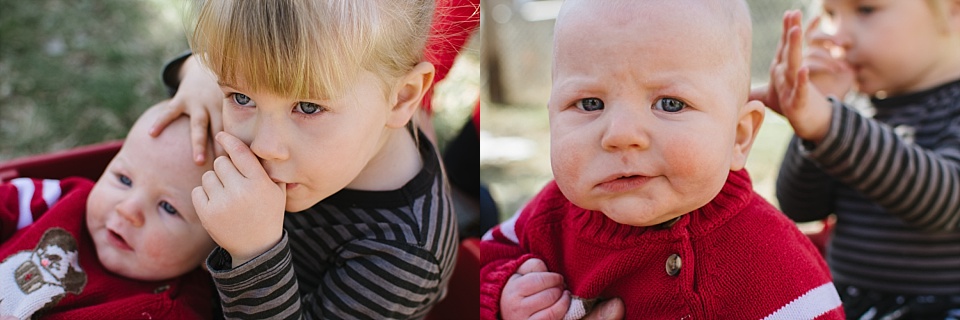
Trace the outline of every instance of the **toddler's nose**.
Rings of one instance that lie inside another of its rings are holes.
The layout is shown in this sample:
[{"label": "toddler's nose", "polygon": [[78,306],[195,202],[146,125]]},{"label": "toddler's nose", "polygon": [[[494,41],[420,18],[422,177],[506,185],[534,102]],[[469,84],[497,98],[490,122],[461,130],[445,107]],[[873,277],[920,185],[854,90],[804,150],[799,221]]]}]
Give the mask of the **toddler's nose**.
[{"label": "toddler's nose", "polygon": [[117,213],[122,217],[130,222],[132,226],[138,227],[142,226],[144,222],[142,207],[138,201],[133,197],[132,197],[117,204],[116,209]]}]

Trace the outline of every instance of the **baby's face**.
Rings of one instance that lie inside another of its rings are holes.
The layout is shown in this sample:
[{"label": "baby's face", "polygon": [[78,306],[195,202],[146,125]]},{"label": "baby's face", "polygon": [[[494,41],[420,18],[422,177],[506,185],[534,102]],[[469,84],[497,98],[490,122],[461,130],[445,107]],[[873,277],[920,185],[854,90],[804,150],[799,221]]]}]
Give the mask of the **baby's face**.
[{"label": "baby's face", "polygon": [[153,122],[152,118],[144,122],[145,114],[130,132],[121,150],[111,162],[92,190],[88,200],[86,220],[101,262],[109,270],[120,275],[141,280],[161,280],[177,276],[201,265],[204,258],[214,248],[214,243],[200,223],[191,200],[191,190],[200,184],[200,177],[211,166],[198,166],[192,163],[186,119],[182,118],[174,122],[157,138],[150,137],[145,130],[146,124]]},{"label": "baby's face", "polygon": [[552,94],[548,105],[551,129],[551,157],[554,176],[565,196],[581,208],[600,211],[618,223],[639,226],[655,225],[694,210],[708,203],[721,189],[731,168],[738,118],[749,84],[742,80],[746,61],[737,52],[739,44],[736,32],[702,6],[681,1],[620,1],[619,5],[607,6],[591,1],[567,2],[556,29]]}]

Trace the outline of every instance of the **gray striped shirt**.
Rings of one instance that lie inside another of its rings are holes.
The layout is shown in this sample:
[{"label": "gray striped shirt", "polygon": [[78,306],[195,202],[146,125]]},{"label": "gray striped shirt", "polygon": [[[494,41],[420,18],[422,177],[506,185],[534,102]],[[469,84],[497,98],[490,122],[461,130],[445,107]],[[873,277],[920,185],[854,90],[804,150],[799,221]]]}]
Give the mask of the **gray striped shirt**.
[{"label": "gray striped shirt", "polygon": [[305,211],[285,214],[284,234],[280,243],[260,256],[232,270],[229,255],[219,247],[210,256],[207,262],[219,290],[225,318],[258,319],[421,319],[434,304],[445,296],[447,283],[454,268],[458,239],[455,220],[446,182],[435,149],[421,133],[421,155],[425,164],[420,173],[401,189],[381,192],[342,190]]},{"label": "gray striped shirt", "polygon": [[877,113],[872,120],[835,101],[832,122],[826,138],[817,146],[809,145],[794,137],[787,150],[777,183],[777,195],[782,210],[795,221],[814,221],[836,212],[837,224],[826,256],[836,282],[898,294],[960,294],[960,80],[920,92],[874,101]]}]

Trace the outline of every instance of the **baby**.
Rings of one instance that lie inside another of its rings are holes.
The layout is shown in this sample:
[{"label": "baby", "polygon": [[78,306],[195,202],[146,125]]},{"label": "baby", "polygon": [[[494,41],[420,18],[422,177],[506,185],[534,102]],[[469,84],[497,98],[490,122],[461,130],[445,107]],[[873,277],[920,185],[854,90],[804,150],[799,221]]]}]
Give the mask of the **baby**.
[{"label": "baby", "polygon": [[625,318],[718,319],[843,319],[843,310],[826,266],[814,247],[794,224],[754,192],[744,164],[764,115],[764,104],[748,100],[751,32],[749,9],[744,1],[644,1],[632,0],[610,1],[567,0],[556,22],[552,92],[548,106],[551,130],[551,164],[556,181],[548,184],[522,211],[484,236],[481,246],[483,261],[481,273],[481,317],[486,319],[581,318],[599,301],[614,298],[623,300]]},{"label": "baby", "polygon": [[204,319],[212,317],[213,286],[209,277],[199,266],[215,245],[200,223],[191,201],[191,190],[199,185],[202,174],[211,168],[210,162],[199,166],[190,161],[189,126],[186,116],[177,120],[156,139],[147,134],[148,127],[158,116],[163,102],[146,111],[134,125],[118,154],[114,157],[96,184],[83,178],[68,178],[61,180],[18,178],[0,185],[0,270],[0,318],[91,319]]}]

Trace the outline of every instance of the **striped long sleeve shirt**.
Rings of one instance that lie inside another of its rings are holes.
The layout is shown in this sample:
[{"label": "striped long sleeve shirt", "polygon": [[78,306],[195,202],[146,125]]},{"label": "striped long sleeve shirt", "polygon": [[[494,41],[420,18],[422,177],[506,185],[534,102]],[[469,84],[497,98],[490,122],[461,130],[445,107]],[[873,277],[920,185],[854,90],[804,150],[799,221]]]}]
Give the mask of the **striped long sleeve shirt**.
[{"label": "striped long sleeve shirt", "polygon": [[401,189],[390,191],[372,191],[342,190],[303,212],[285,213],[284,234],[279,244],[251,261],[231,270],[230,255],[219,247],[208,258],[207,263],[219,291],[225,318],[230,319],[422,319],[432,306],[445,296],[447,284],[454,267],[458,241],[456,222],[445,179],[435,149],[421,133],[420,151],[424,162],[423,170]]},{"label": "striped long sleeve shirt", "polygon": [[777,194],[782,211],[798,222],[822,219],[833,212],[837,215],[837,224],[826,256],[836,282],[897,294],[960,294],[960,79],[925,91],[879,100],[872,100],[877,112],[873,119],[865,116],[833,100],[833,115],[828,134],[819,145],[811,145],[794,137],[786,153],[777,182]]}]

